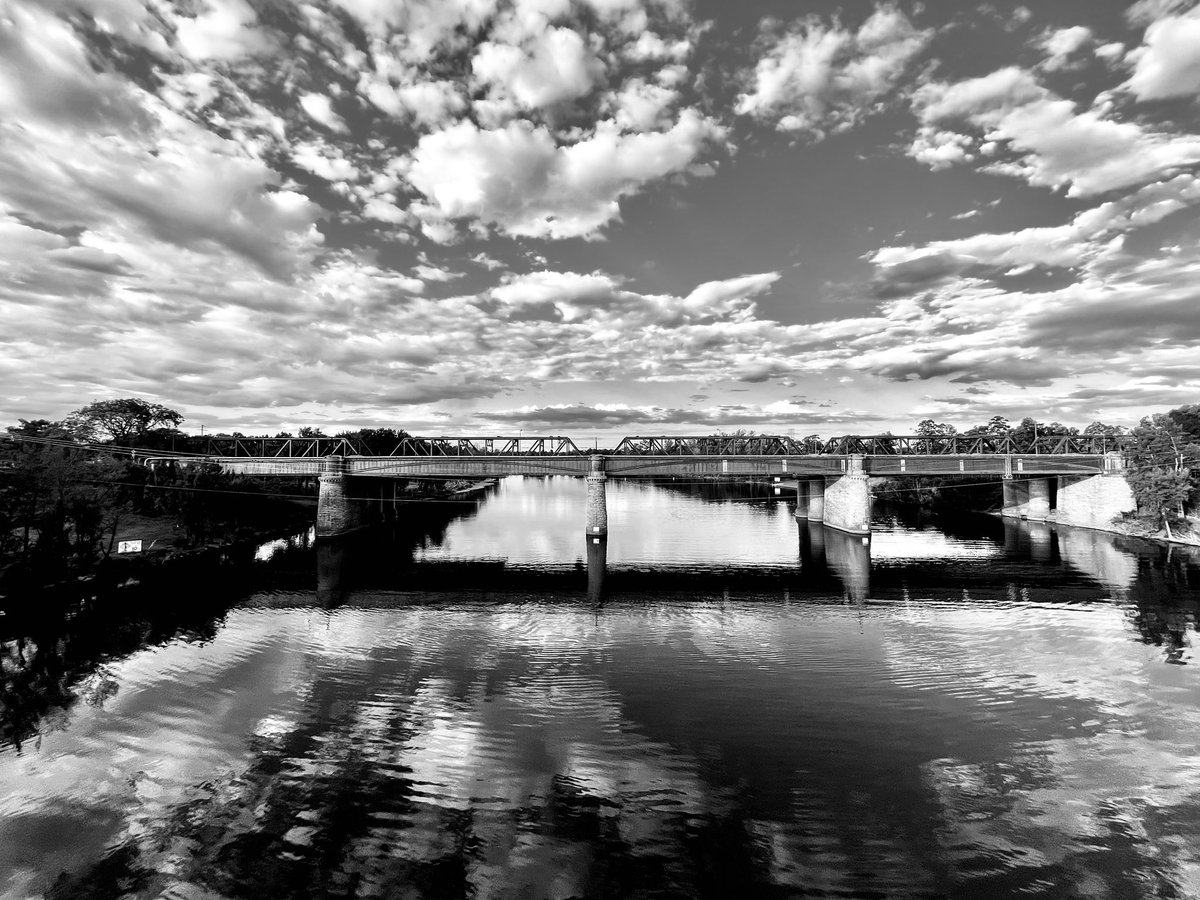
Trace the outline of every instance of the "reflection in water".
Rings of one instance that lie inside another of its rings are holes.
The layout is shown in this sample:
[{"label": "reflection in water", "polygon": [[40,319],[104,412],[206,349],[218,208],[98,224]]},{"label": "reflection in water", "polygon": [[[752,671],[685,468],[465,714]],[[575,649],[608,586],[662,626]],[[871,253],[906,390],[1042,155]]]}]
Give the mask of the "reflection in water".
[{"label": "reflection in water", "polygon": [[1029,530],[1030,523],[922,518],[885,510],[871,542],[792,519],[789,506],[753,490],[712,492],[610,482],[610,542],[579,548],[577,483],[511,479],[475,513],[313,546],[300,539],[244,562],[234,579],[180,583],[47,614],[1,618],[0,896],[9,897],[751,897],[1196,896],[1200,891],[1200,693],[1192,651],[1200,598],[1200,561],[1193,555],[1091,532]]},{"label": "reflection in water", "polygon": [[604,586],[607,564],[607,536],[603,535],[586,537],[587,567],[587,598],[589,603],[600,603],[604,597]]},{"label": "reflection in water", "polygon": [[854,535],[813,523],[802,522],[799,527],[824,531],[822,540],[827,565],[835,573],[842,583],[847,596],[854,601],[864,600],[870,595],[871,543],[869,536]]}]

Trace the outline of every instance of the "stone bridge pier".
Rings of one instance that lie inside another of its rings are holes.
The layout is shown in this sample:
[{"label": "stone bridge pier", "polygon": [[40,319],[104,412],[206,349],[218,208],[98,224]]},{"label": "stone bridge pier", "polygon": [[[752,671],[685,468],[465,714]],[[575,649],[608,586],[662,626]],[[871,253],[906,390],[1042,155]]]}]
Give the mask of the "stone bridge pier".
[{"label": "stone bridge pier", "polygon": [[353,502],[348,493],[348,483],[350,479],[345,458],[341,456],[328,456],[323,459],[319,480],[316,532],[317,537],[332,537],[360,527],[363,523],[361,505]]},{"label": "stone bridge pier", "polygon": [[844,474],[839,477],[833,477],[825,479],[823,505],[823,521],[826,526],[851,534],[870,535],[871,498],[868,475],[866,473],[863,455],[851,455],[845,462]]},{"label": "stone bridge pier", "polygon": [[604,468],[604,456],[596,454],[589,457],[590,467],[586,479],[587,498],[586,503],[586,532],[591,539],[607,540],[608,530],[606,495],[607,476]]}]

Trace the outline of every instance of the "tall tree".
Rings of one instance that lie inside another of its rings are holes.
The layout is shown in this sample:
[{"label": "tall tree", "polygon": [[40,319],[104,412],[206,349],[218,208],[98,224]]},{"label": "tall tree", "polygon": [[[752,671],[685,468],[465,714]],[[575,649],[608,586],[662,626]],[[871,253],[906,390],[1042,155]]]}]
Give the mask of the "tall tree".
[{"label": "tall tree", "polygon": [[125,443],[139,440],[153,429],[177,427],[185,418],[176,411],[160,404],[154,404],[138,398],[124,398],[94,402],[74,412],[71,418],[118,443]]}]

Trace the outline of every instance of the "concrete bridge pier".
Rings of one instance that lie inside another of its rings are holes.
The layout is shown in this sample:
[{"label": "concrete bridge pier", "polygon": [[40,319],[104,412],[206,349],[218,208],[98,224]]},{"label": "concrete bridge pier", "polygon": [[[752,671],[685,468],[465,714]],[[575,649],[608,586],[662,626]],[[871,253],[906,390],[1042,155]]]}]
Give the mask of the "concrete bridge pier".
[{"label": "concrete bridge pier", "polygon": [[332,537],[360,528],[363,523],[363,503],[349,497],[347,466],[345,458],[341,456],[328,456],[323,459],[319,482],[316,533],[317,537]]},{"label": "concrete bridge pier", "polygon": [[808,499],[806,517],[809,521],[820,522],[825,521],[825,502],[826,488],[825,479],[811,479],[807,481],[807,493]]},{"label": "concrete bridge pier", "polygon": [[590,538],[607,538],[608,530],[606,499],[606,484],[607,478],[604,468],[604,456],[593,454],[590,458],[590,469],[586,477],[587,492],[586,513],[586,531]]},{"label": "concrete bridge pier", "polygon": [[869,487],[869,479],[864,468],[864,456],[855,454],[847,459],[843,476],[827,479],[824,485],[823,510],[823,522],[829,527],[853,534],[870,534],[871,497]]},{"label": "concrete bridge pier", "polygon": [[1056,520],[1058,524],[1095,528],[1107,528],[1118,515],[1136,510],[1136,504],[1130,487],[1124,476],[1124,457],[1119,453],[1108,453],[1105,457],[1105,469],[1102,474],[1087,476],[1059,476],[1058,484]]},{"label": "concrete bridge pier", "polygon": [[809,482],[803,479],[798,479],[796,483],[796,503],[794,515],[795,519],[799,521],[806,521],[807,519],[809,504]]},{"label": "concrete bridge pier", "polygon": [[1028,506],[1028,483],[1008,476],[1002,480],[1003,502],[1001,515],[1010,518],[1020,518],[1025,516]]},{"label": "concrete bridge pier", "polygon": [[1028,501],[1026,513],[1027,519],[1044,522],[1049,517],[1051,509],[1050,504],[1050,481],[1046,478],[1037,478],[1028,480]]}]

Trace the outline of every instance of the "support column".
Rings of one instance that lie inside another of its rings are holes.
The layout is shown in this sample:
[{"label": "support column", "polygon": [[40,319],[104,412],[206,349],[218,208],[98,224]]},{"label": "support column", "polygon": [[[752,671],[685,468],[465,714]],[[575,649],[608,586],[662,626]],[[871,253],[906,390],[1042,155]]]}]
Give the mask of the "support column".
[{"label": "support column", "polygon": [[590,460],[590,470],[586,478],[587,491],[586,514],[586,531],[589,536],[607,537],[608,531],[606,500],[606,485],[607,477],[604,471],[604,458],[600,455],[591,455]]},{"label": "support column", "polygon": [[807,517],[809,521],[823,522],[825,518],[825,503],[826,485],[824,479],[808,480],[808,500]]},{"label": "support column", "polygon": [[1132,491],[1124,476],[1124,458],[1119,454],[1106,454],[1104,473],[1091,476],[1059,476],[1056,520],[1058,524],[1103,529],[1110,529],[1115,518],[1125,513],[1136,511],[1136,504]]},{"label": "support column", "polygon": [[1049,478],[1028,479],[1027,483],[1028,497],[1025,514],[1028,519],[1036,521],[1045,521],[1050,515],[1050,491]]},{"label": "support column", "polygon": [[348,493],[348,480],[346,459],[341,456],[324,457],[319,478],[319,486],[316,531],[317,537],[331,537],[359,528],[363,523],[363,502],[351,498]]},{"label": "support column", "polygon": [[794,516],[799,521],[807,521],[809,505],[809,482],[803,479],[798,479],[796,483],[796,504]]},{"label": "support column", "polygon": [[840,477],[826,479],[824,488],[823,521],[829,527],[854,534],[870,534],[871,497],[869,487],[869,478],[866,474],[863,455],[853,455],[847,459],[845,474]]},{"label": "support column", "polygon": [[1001,513],[1004,517],[1022,518],[1027,516],[1029,509],[1030,489],[1028,481],[1006,477],[1003,482],[1003,507]]}]

